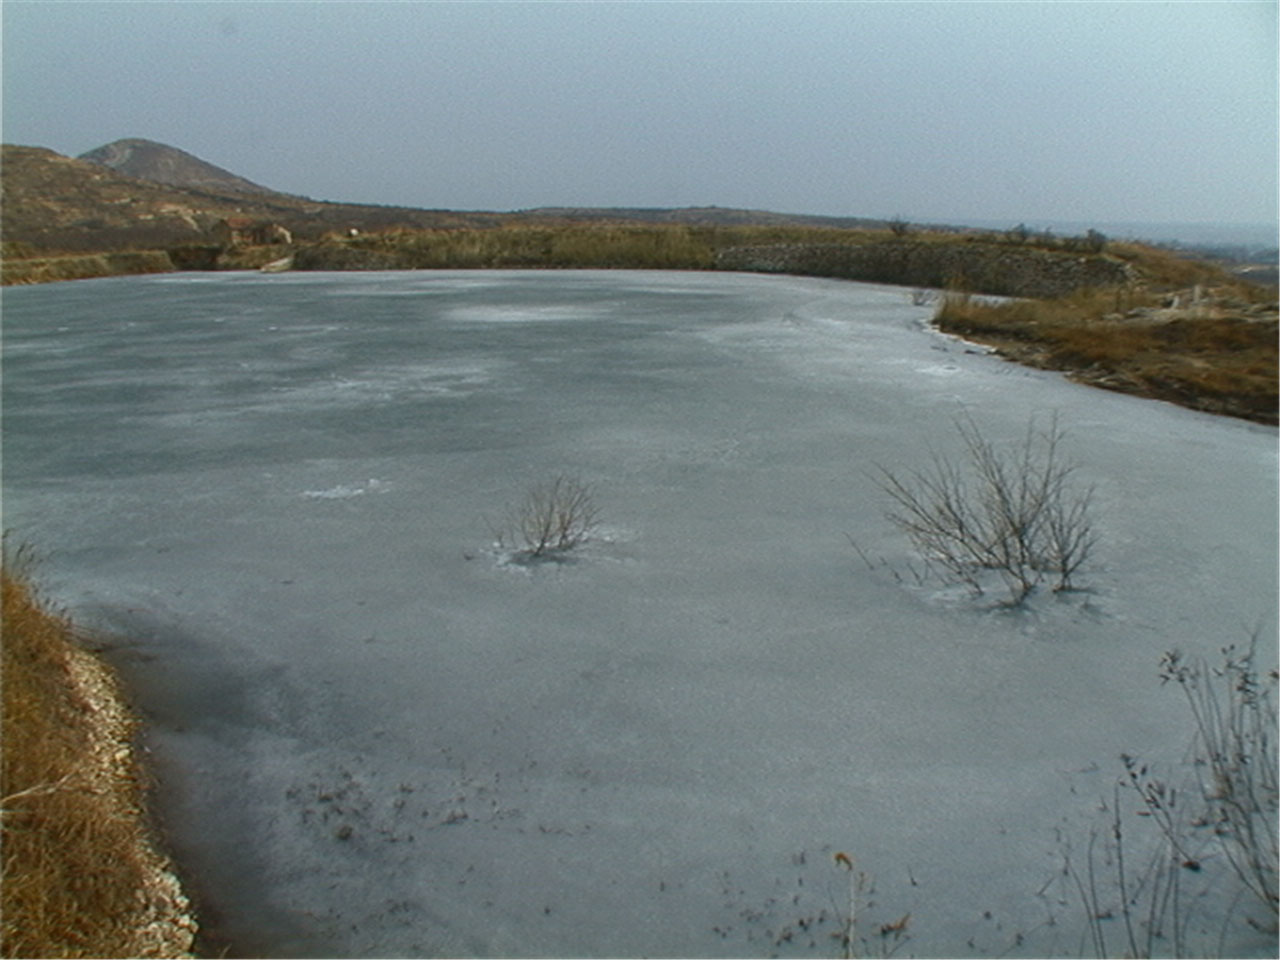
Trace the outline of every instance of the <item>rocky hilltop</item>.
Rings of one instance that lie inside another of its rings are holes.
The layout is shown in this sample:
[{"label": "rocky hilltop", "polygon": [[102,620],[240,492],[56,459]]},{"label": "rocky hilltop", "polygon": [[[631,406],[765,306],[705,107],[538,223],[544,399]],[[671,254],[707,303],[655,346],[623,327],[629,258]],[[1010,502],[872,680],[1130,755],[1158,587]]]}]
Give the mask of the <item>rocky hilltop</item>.
[{"label": "rocky hilltop", "polygon": [[82,154],[77,159],[99,164],[124,175],[161,184],[218,193],[272,194],[277,192],[236,175],[177,148],[145,139],[131,138],[118,140]]}]

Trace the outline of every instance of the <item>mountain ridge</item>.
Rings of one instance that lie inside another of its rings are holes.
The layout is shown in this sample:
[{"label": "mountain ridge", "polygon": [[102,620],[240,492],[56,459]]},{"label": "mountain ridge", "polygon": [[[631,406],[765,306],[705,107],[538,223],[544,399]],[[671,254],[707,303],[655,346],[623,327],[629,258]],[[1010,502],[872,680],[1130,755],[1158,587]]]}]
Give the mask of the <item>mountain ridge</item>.
[{"label": "mountain ridge", "polygon": [[[8,258],[55,253],[104,252],[217,244],[212,231],[219,220],[234,216],[279,223],[301,241],[318,240],[330,234],[373,233],[395,230],[484,229],[510,225],[558,227],[568,224],[677,225],[693,228],[759,227],[908,232],[927,231],[959,235],[984,233],[983,224],[921,224],[862,217],[785,213],[710,205],[680,208],[547,206],[511,211],[464,211],[316,200],[267,188],[176,147],[143,138],[123,138],[71,158],[42,147],[1,144],[4,252]],[[1235,263],[1249,263],[1256,251],[1232,247],[1174,243],[1172,248]],[[1264,256],[1258,280],[1274,282],[1274,251]]]},{"label": "mountain ridge", "polygon": [[300,239],[317,239],[331,232],[479,228],[514,224],[554,226],[568,222],[680,224],[688,226],[805,226],[845,229],[884,229],[886,221],[869,218],[833,217],[720,207],[654,208],[541,207],[515,211],[461,211],[315,200],[265,187],[172,146],[141,138],[124,138],[69,158],[44,147],[2,144],[3,236],[12,257],[19,248],[39,252],[95,252],[211,242],[211,228],[221,219],[237,215],[280,223]]}]

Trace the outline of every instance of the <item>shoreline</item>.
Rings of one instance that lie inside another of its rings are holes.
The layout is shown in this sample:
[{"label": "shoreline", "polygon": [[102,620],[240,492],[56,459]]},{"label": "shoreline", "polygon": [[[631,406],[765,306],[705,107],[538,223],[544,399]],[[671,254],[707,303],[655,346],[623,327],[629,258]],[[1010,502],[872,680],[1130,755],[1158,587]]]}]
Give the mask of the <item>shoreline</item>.
[{"label": "shoreline", "polygon": [[[1075,382],[1102,389],[1175,404],[1196,411],[1241,419],[1269,426],[1280,425],[1277,409],[1189,387],[1177,377],[1154,377],[1138,374],[1133,357],[1102,364],[1075,359],[1055,352],[1051,343],[1031,330],[1003,331],[944,321],[941,307],[929,323],[937,331],[984,345],[1004,359],[1032,368],[1059,371]],[[281,267],[280,247],[251,248],[243,266],[229,269],[183,270],[165,250],[4,261],[4,285],[21,285],[160,273],[192,273],[311,272]],[[887,282],[835,276],[829,271],[798,270],[790,260],[774,262],[762,254],[795,256],[796,249],[786,245],[776,248],[740,249],[749,256],[741,262],[712,268],[714,272],[743,272],[805,276],[826,274],[838,279],[872,283]],[[540,266],[510,267],[514,269],[566,269],[557,263]],[[908,292],[918,285],[888,282]],[[1193,365],[1213,367],[1202,359],[1192,359]],[[285,259],[294,257],[293,248],[288,248]],[[1176,351],[1169,352],[1170,359],[1180,359]],[[1091,323],[1087,318],[1080,318],[1082,327]],[[429,271],[434,267],[403,268]]]},{"label": "shoreline", "polygon": [[[68,955],[191,958],[200,926],[152,815],[151,772],[140,754],[142,721],[131,707],[120,676],[90,645],[72,622],[46,608],[26,578],[3,571],[4,608],[5,716],[4,814],[5,864],[3,936],[5,956],[49,956]],[[89,874],[70,888],[65,878]]]}]

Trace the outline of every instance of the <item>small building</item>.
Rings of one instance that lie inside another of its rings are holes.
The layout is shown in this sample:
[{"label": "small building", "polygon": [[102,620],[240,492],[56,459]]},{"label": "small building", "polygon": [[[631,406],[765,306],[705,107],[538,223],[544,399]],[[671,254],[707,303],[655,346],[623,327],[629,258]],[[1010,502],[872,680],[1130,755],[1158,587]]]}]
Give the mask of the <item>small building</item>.
[{"label": "small building", "polygon": [[292,234],[288,229],[273,222],[245,217],[230,217],[219,221],[213,228],[214,236],[220,244],[226,247],[289,244],[293,242]]}]

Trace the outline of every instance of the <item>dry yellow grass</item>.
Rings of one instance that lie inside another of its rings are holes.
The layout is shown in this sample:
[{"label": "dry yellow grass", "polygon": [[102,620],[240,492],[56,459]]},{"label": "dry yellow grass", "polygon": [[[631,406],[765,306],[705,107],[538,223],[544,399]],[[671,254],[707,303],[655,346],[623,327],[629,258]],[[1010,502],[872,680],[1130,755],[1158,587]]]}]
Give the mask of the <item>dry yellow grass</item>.
[{"label": "dry yellow grass", "polygon": [[3,815],[3,872],[0,953],[6,957],[173,957],[190,955],[195,929],[188,904],[168,863],[151,842],[143,810],[143,793],[132,745],[137,722],[125,708],[115,677],[103,663],[77,644],[73,624],[41,607],[25,577],[0,569],[3,628],[3,759],[0,792]]},{"label": "dry yellow grass", "polygon": [[941,329],[993,345],[1008,358],[1042,367],[1065,370],[1082,382],[1174,402],[1188,407],[1276,424],[1279,403],[1277,317],[1273,290],[1270,304],[1259,302],[1266,292],[1240,286],[1157,292],[1150,288],[1085,291],[1058,300],[993,303],[958,294],[947,296],[935,319]]},{"label": "dry yellow grass", "polygon": [[173,272],[175,265],[164,250],[127,251],[20,259],[0,258],[0,285],[30,284],[128,275]]}]

